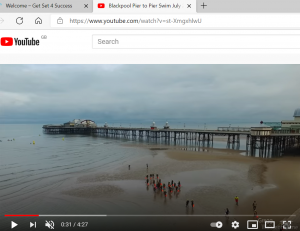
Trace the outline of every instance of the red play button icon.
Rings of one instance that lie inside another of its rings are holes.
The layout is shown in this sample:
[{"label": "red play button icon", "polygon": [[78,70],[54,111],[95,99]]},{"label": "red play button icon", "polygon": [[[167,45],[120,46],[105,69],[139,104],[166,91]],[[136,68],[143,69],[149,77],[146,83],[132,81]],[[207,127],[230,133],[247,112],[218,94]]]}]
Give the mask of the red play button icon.
[{"label": "red play button icon", "polygon": [[1,40],[1,46],[12,46],[13,44],[13,38],[11,37],[2,37]]},{"label": "red play button icon", "polygon": [[105,8],[105,4],[103,3],[98,3],[98,8]]}]

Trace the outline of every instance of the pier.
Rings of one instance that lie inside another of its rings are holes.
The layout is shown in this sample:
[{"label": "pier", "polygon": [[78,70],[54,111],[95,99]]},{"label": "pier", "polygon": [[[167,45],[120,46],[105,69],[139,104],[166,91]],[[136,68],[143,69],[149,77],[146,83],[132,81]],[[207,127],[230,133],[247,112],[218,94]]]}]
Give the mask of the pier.
[{"label": "pier", "polygon": [[187,146],[213,146],[214,138],[222,136],[226,138],[227,142],[227,148],[232,149],[239,149],[241,141],[245,142],[246,146],[246,150],[248,154],[254,156],[257,154],[262,157],[267,157],[273,154],[279,155],[288,148],[300,148],[300,129],[296,130],[272,130],[272,128],[264,127],[254,127],[250,128],[238,127],[221,127],[216,130],[186,129],[175,129],[165,128],[159,129],[155,127],[146,128],[110,127],[105,124],[103,127],[67,127],[63,125],[44,125],[43,129],[45,133],[56,134],[98,134],[103,137],[109,137],[116,138],[121,137],[129,139],[142,139],[154,141],[159,141],[167,144],[171,142],[174,144],[181,143]]}]

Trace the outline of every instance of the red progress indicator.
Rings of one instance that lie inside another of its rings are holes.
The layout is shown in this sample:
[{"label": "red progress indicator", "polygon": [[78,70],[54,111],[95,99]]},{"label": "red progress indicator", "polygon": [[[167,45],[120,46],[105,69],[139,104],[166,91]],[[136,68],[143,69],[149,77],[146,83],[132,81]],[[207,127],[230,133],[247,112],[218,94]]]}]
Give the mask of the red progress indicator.
[{"label": "red progress indicator", "polygon": [[40,215],[32,214],[6,214],[5,217],[14,217],[12,216],[17,217],[15,216],[21,217],[21,216],[25,217],[32,216],[36,217]]}]

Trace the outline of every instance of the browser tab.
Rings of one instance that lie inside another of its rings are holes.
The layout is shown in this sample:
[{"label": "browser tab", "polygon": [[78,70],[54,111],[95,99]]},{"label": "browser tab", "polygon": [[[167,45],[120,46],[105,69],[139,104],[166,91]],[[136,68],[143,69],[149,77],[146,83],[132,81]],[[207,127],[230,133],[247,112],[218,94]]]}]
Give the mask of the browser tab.
[{"label": "browser tab", "polygon": [[92,13],[93,11],[93,1],[91,0],[78,0],[74,1],[70,0],[56,1],[48,0],[41,2],[36,2],[19,0],[15,0],[11,1],[7,0],[3,2],[0,8],[0,12],[5,13]]},{"label": "browser tab", "polygon": [[94,0],[94,13],[122,13],[120,14],[127,13],[150,13],[148,14],[155,13],[196,13],[196,0],[183,0],[167,1],[155,0],[139,2],[129,1],[131,0],[120,1],[116,0],[106,1],[100,1]]}]

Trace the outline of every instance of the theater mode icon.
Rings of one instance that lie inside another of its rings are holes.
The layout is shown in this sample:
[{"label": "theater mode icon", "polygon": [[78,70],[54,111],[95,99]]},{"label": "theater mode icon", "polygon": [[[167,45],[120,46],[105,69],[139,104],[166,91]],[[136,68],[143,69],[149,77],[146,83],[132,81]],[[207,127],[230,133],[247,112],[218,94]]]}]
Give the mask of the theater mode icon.
[{"label": "theater mode icon", "polygon": [[98,3],[98,8],[105,8],[105,4],[103,3]]},{"label": "theater mode icon", "polygon": [[2,37],[1,40],[1,46],[12,46],[13,44],[13,38],[11,37]]}]

